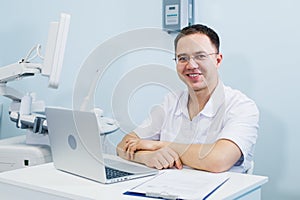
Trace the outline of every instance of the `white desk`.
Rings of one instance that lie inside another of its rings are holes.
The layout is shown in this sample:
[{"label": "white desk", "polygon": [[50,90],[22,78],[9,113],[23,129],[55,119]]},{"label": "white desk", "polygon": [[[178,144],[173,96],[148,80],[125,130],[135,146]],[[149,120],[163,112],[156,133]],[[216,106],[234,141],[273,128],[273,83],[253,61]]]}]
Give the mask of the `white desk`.
[{"label": "white desk", "polygon": [[[77,199],[83,200],[90,199],[110,199],[114,200],[127,199],[145,199],[147,198],[123,195],[122,193],[136,185],[143,182],[149,178],[143,178],[106,185],[92,181],[57,170],[54,168],[53,163],[49,163],[41,165],[0,173],[0,193],[1,199],[10,199],[17,200],[22,199],[41,200],[39,199],[48,200]],[[252,200],[261,198],[261,186],[268,181],[268,177],[235,173],[230,173],[230,179],[208,198],[211,199],[250,199]]]}]

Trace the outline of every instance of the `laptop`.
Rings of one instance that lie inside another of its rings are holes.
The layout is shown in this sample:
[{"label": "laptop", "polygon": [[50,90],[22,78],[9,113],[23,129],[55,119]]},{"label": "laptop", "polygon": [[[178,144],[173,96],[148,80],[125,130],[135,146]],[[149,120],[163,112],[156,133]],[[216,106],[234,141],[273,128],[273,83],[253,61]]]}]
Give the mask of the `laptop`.
[{"label": "laptop", "polygon": [[46,107],[46,115],[48,131],[52,155],[53,162],[56,169],[76,175],[102,183],[113,183],[157,174],[158,170],[136,163],[127,161],[115,155],[107,155],[102,152],[101,139],[97,119],[95,113],[84,111],[76,111],[64,108]]}]

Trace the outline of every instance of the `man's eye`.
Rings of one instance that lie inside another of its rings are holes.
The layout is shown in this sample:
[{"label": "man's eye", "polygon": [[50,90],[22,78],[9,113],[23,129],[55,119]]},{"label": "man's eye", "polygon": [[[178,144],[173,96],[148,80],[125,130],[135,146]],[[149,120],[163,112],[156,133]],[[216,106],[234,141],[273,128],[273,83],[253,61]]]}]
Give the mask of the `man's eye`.
[{"label": "man's eye", "polygon": [[198,54],[193,57],[197,60],[202,60],[207,58],[208,57],[204,54]]},{"label": "man's eye", "polygon": [[185,56],[182,56],[178,58],[178,61],[183,62],[189,61],[188,60],[189,58]]}]

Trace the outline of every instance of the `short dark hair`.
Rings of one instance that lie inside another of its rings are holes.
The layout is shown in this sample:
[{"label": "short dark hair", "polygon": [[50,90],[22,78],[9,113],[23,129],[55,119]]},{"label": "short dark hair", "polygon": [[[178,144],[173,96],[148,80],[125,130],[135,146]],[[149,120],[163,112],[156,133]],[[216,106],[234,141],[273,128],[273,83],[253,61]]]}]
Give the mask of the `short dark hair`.
[{"label": "short dark hair", "polygon": [[175,50],[177,49],[177,45],[179,40],[180,39],[185,36],[188,35],[199,33],[208,36],[212,43],[215,47],[217,51],[217,53],[219,53],[220,43],[219,37],[217,33],[212,29],[204,25],[200,24],[194,24],[196,25],[191,25],[186,27],[182,29],[175,39],[174,41],[175,49]]}]

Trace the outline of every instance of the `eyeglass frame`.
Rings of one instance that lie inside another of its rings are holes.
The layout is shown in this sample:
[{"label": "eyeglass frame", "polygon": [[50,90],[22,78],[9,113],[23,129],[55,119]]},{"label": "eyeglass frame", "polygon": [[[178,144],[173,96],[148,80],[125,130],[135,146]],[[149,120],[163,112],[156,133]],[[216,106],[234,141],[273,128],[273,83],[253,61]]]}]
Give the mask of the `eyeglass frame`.
[{"label": "eyeglass frame", "polygon": [[[195,62],[200,62],[208,59],[208,56],[212,55],[219,54],[219,52],[209,53],[203,52],[198,53],[193,53],[195,54],[193,55],[187,55],[183,57],[187,57],[188,59],[182,62],[181,63],[177,57],[173,58],[173,59],[176,63],[177,65],[180,64],[184,65],[185,64],[189,63],[192,58]],[[200,53],[202,55],[205,55],[205,58],[195,58],[197,55],[198,54],[199,57]]]}]

